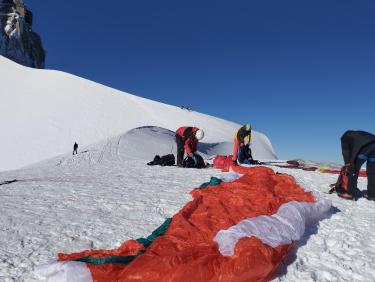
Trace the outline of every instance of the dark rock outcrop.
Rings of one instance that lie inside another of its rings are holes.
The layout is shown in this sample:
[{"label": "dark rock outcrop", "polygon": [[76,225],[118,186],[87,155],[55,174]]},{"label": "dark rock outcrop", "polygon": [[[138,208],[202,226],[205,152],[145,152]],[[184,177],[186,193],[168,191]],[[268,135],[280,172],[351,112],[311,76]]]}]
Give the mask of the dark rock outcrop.
[{"label": "dark rock outcrop", "polygon": [[33,16],[31,11],[27,9],[22,0],[0,0],[0,54],[14,61],[23,65],[35,68],[44,68],[45,58],[45,52],[43,48],[40,36],[36,33],[32,31]]}]

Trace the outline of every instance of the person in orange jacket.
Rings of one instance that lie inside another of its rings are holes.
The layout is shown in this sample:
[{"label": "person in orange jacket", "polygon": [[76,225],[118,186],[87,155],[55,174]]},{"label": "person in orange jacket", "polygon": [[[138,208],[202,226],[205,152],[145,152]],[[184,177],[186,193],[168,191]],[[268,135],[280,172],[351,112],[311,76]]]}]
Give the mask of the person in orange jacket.
[{"label": "person in orange jacket", "polygon": [[238,152],[241,147],[241,149],[245,146],[245,142],[248,144],[250,144],[251,138],[251,127],[250,123],[247,123],[236,131],[234,138],[234,145],[232,159],[233,163],[237,164],[238,156]]},{"label": "person in orange jacket", "polygon": [[204,131],[203,130],[196,127],[190,127],[184,126],[184,127],[177,128],[175,138],[176,136],[177,150],[177,166],[182,166],[182,163],[185,151],[190,157],[193,157],[193,155],[197,150],[198,140],[199,140],[203,139],[204,135]]}]

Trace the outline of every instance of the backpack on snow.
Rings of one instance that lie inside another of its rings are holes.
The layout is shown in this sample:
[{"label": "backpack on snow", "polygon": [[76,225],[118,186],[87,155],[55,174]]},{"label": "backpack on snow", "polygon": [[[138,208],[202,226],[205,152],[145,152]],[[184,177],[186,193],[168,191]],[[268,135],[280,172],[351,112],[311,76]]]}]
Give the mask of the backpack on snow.
[{"label": "backpack on snow", "polygon": [[198,169],[202,168],[206,168],[206,165],[202,157],[198,154],[194,154],[193,157],[186,157],[183,161],[183,167],[188,168],[198,168]]},{"label": "backpack on snow", "polygon": [[351,165],[350,163],[346,164],[341,168],[341,170],[338,179],[336,183],[330,185],[330,189],[331,188],[328,193],[331,194],[335,192],[339,194],[348,193],[349,193],[348,188],[348,180],[349,172]]},{"label": "backpack on snow", "polygon": [[244,146],[239,148],[238,153],[238,162],[241,164],[253,164],[253,160],[251,148],[250,148],[249,144],[247,144]]},{"label": "backpack on snow", "polygon": [[161,157],[158,155],[155,156],[153,161],[152,161],[146,164],[148,165],[152,165],[169,166],[173,166],[175,163],[175,156],[173,154],[169,154]]}]

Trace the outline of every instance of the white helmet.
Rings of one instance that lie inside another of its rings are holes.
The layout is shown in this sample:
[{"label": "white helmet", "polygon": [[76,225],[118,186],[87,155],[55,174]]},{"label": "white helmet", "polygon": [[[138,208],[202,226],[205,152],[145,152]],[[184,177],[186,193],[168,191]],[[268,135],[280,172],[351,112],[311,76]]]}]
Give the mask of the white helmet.
[{"label": "white helmet", "polygon": [[201,129],[200,129],[196,131],[195,135],[198,140],[200,140],[204,138],[204,131]]}]

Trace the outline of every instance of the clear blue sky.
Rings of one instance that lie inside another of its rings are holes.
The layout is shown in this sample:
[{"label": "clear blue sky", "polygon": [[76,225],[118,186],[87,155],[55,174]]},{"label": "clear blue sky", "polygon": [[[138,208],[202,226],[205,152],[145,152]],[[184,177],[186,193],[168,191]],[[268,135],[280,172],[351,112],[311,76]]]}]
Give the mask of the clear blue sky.
[{"label": "clear blue sky", "polygon": [[238,0],[234,1],[208,0],[177,1],[173,0],[116,0],[112,1],[82,0],[46,1],[24,0],[34,14],[34,30],[41,34],[47,54],[46,68],[56,69],[72,73],[136,95],[170,104],[190,106],[195,110],[240,123],[251,122],[254,129],[265,133],[270,139],[279,157],[283,159],[299,158],[317,160],[341,161],[340,136],[348,129],[360,129],[375,133],[375,0],[316,0],[312,1],[290,0]]}]

